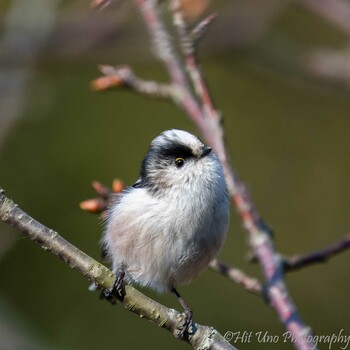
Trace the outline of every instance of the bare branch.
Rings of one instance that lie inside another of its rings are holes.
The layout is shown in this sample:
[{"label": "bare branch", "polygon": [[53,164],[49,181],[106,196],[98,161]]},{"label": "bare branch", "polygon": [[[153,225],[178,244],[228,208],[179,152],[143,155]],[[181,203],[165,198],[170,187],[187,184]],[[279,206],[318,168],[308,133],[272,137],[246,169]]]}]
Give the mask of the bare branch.
[{"label": "bare branch", "polygon": [[159,98],[173,98],[174,92],[174,87],[168,84],[162,84],[158,82],[153,81],[149,81],[138,78],[133,72],[130,67],[125,65],[123,66],[116,67],[105,65],[100,65],[100,70],[105,76],[94,80],[91,84],[91,88],[96,91],[103,91],[108,89],[115,88],[125,87],[131,89],[140,94],[148,97]]},{"label": "bare branch", "polygon": [[190,35],[195,45],[199,43],[199,41],[203,38],[210,26],[217,17],[218,15],[217,13],[213,13],[200,22],[195,27],[191,32]]},{"label": "bare branch", "polygon": [[148,30],[153,45],[153,49],[156,57],[160,59],[164,65],[171,79],[172,84],[176,86],[176,96],[174,99],[179,107],[185,110],[185,111],[194,121],[200,128],[204,126],[201,122],[202,116],[202,112],[198,103],[191,93],[191,89],[189,85],[185,70],[182,65],[171,36],[167,32],[165,26],[160,17],[157,0],[135,0]]},{"label": "bare branch", "polygon": [[210,263],[210,268],[215,271],[221,274],[237,284],[241,286],[253,294],[260,296],[262,292],[262,287],[259,281],[254,278],[249,276],[239,269],[237,268],[230,267],[222,263],[217,260],[215,260]]},{"label": "bare branch", "polygon": [[187,71],[194,89],[201,102],[203,110],[203,117],[209,117],[220,122],[220,114],[215,109],[202,73],[197,58],[195,48],[195,43],[187,27],[183,13],[181,9],[181,4],[179,0],[172,0],[173,19],[174,25],[177,30],[182,51],[185,61]]},{"label": "bare branch", "polygon": [[323,263],[332,257],[350,248],[350,233],[345,238],[322,249],[318,251],[302,255],[296,255],[289,257],[284,257],[282,261],[283,261],[283,265],[286,272],[293,271],[306,267],[312,264],[319,263]]},{"label": "bare branch", "polygon": [[283,265],[275,249],[268,226],[263,221],[254,205],[246,188],[237,175],[231,164],[225,147],[220,115],[215,109],[207,87],[194,54],[186,50],[190,47],[188,40],[188,35],[186,31],[186,26],[176,0],[172,4],[172,8],[176,17],[174,22],[177,27],[181,47],[184,52],[187,71],[193,88],[201,102],[201,106],[188,83],[188,77],[182,67],[182,63],[160,17],[157,0],[135,0],[138,6],[150,34],[156,54],[163,62],[173,83],[178,86],[181,93],[179,103],[200,130],[204,138],[214,149],[222,163],[225,170],[228,189],[241,217],[249,239],[250,246],[259,261],[266,279],[266,290],[271,305],[277,313],[285,328],[293,333],[300,341],[294,344],[297,349],[315,349],[315,344],[306,340],[311,331],[302,321],[290,296],[285,282]]},{"label": "bare branch", "polygon": [[[57,256],[65,262],[70,267],[77,271],[90,281],[94,283],[102,290],[107,290],[112,288],[116,276],[108,269],[71,244],[56,232],[41,224],[19,208],[12,200],[7,197],[2,189],[0,189],[0,219],[9,224],[32,240],[39,244],[43,249]],[[131,311],[167,330],[176,336],[182,315],[177,311],[164,306],[144,295],[130,285],[125,286],[126,295],[121,301],[127,310]],[[196,349],[234,349],[214,328],[197,324],[194,324],[194,333],[189,335],[185,340]]]}]

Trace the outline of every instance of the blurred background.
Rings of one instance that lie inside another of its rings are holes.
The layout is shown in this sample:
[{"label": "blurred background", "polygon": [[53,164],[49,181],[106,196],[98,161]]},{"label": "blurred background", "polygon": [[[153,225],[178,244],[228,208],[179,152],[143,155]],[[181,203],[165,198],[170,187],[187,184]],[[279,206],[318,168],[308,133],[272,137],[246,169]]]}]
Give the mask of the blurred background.
[{"label": "blurred background", "polygon": [[[249,188],[260,212],[274,230],[277,248],[282,254],[291,255],[321,248],[343,237],[350,229],[350,45],[350,0],[225,0],[184,0],[188,20],[194,23],[213,10],[220,14],[200,48],[201,62],[218,108],[223,112],[229,150],[238,172]],[[57,231],[88,254],[100,259],[99,241],[102,227],[97,217],[80,211],[79,202],[94,195],[89,183],[95,178],[109,185],[115,176],[131,184],[138,178],[141,161],[151,140],[164,129],[181,128],[197,133],[196,129],[183,113],[170,103],[146,99],[126,91],[91,92],[89,82],[98,77],[97,64],[130,64],[138,75],[145,78],[166,81],[167,77],[161,65],[152,57],[146,32],[133,1],[115,1],[103,11],[92,11],[87,0],[2,0],[0,4],[0,184],[11,198],[32,216]],[[0,222],[0,350],[52,349],[63,350],[104,348],[185,349],[189,346],[174,339],[170,334],[126,311],[120,305],[112,307],[87,290],[88,282],[58,259]],[[317,335],[338,334],[341,329],[350,336],[349,272],[350,252],[346,252],[326,263],[288,274],[287,282],[301,316]],[[196,322],[212,325],[220,331],[260,331],[281,336],[284,331],[274,312],[259,299],[211,271],[207,271],[196,281],[180,290],[193,309]],[[260,277],[260,268],[247,262],[246,237],[233,207],[230,232],[220,257],[222,261]],[[240,349],[292,349],[291,344],[259,344],[253,339],[252,343],[236,344]],[[180,308],[172,295],[160,295],[144,290],[146,294],[170,307]],[[328,344],[321,344],[320,349],[328,348]]]}]

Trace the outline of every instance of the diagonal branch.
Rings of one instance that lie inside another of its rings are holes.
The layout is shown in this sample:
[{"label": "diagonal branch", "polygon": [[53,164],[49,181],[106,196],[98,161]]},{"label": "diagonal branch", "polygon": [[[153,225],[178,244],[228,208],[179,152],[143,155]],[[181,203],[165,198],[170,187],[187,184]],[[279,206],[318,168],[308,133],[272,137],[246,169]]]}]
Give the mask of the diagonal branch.
[{"label": "diagonal branch", "polygon": [[[10,199],[5,195],[4,191],[0,187],[0,219],[9,224],[29,238],[39,244],[44,250],[48,251],[62,259],[67,265],[77,271],[90,281],[94,283],[102,290],[107,290],[112,288],[116,276],[107,268],[93,259],[63,238],[56,232],[52,230],[35,220],[22,210]],[[131,311],[176,335],[181,318],[181,314],[175,310],[168,308],[146,296],[131,286],[125,285],[126,296],[121,301],[127,310]],[[214,328],[197,324],[194,324],[195,332],[187,337],[185,340],[196,349],[202,349],[229,350],[236,349],[226,341]]]},{"label": "diagonal branch", "polygon": [[144,80],[136,76],[129,66],[125,65],[116,67],[105,65],[101,65],[99,68],[104,75],[104,76],[94,80],[91,84],[91,88],[96,91],[102,91],[113,88],[125,87],[133,90],[138,93],[148,97],[159,98],[175,98],[175,91],[174,87],[170,85],[148,80]]},{"label": "diagonal branch", "polygon": [[303,268],[316,263],[323,263],[332,257],[350,248],[350,233],[345,238],[322,249],[321,250],[302,255],[296,255],[289,257],[284,257],[283,260],[284,269],[288,272]]},{"label": "diagonal branch", "polygon": [[217,13],[213,13],[200,22],[192,29],[190,34],[193,41],[194,45],[198,44],[201,39],[203,38],[207,31],[210,26],[217,17],[218,15]]},{"label": "diagonal branch", "polygon": [[237,284],[240,285],[248,291],[256,295],[261,296],[262,290],[262,286],[259,281],[255,278],[251,277],[246,274],[241,270],[237,268],[230,267],[224,264],[217,260],[213,260],[209,265],[212,270],[216,272],[221,274]]},{"label": "diagonal branch", "polygon": [[[238,177],[231,164],[225,147],[220,115],[216,111],[206,84],[198,67],[197,61],[186,59],[187,72],[192,69],[188,79],[186,72],[182,67],[182,63],[178,55],[172,40],[168,34],[161,19],[157,0],[135,0],[151,37],[156,55],[161,59],[168,72],[173,84],[178,85],[181,93],[179,101],[180,105],[197,126],[206,140],[214,149],[222,163],[225,170],[228,189],[232,199],[236,206],[248,235],[250,245],[262,268],[266,281],[266,293],[271,305],[277,313],[285,328],[301,340],[294,344],[297,349],[315,349],[316,345],[306,340],[311,333],[311,329],[304,324],[299,315],[286,286],[282,261],[276,251],[269,227],[265,224],[257,210],[245,186]],[[184,23],[175,18],[175,24],[178,32],[180,45],[188,40]],[[178,1],[174,0],[171,5],[175,16],[179,16]],[[192,92],[194,89],[198,95],[202,106]],[[189,79],[192,83],[193,90],[188,85]]]}]

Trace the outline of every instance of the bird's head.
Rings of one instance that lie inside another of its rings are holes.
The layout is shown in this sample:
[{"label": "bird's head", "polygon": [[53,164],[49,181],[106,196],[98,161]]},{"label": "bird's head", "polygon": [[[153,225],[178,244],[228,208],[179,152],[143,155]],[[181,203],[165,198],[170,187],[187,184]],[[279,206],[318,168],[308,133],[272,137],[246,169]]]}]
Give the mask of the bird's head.
[{"label": "bird's head", "polygon": [[210,182],[211,176],[216,177],[218,171],[222,172],[220,163],[210,147],[206,145],[197,137],[183,130],[172,129],[163,132],[153,140],[149,149],[142,163],[141,178],[144,185],[156,191],[166,188],[170,188],[176,186],[184,186],[188,185],[193,186],[201,179]]}]

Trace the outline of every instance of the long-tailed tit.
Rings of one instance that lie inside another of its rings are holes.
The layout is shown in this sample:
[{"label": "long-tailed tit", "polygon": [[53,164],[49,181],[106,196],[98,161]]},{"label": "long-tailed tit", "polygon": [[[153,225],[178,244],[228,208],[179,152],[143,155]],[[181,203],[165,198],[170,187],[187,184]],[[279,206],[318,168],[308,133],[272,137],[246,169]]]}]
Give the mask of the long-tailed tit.
[{"label": "long-tailed tit", "polygon": [[179,285],[187,284],[209,265],[218,253],[225,239],[229,221],[229,203],[222,165],[210,147],[206,146],[195,136],[185,131],[173,129],[164,132],[154,139],[142,163],[141,176],[136,183],[116,197],[115,203],[111,206],[102,243],[108,258],[113,265],[113,270],[117,275],[114,292],[120,290],[124,279],[129,283],[149,287],[159,292],[170,291],[176,295],[184,310],[184,322],[180,336],[182,337],[192,323],[192,312],[176,290]]}]

